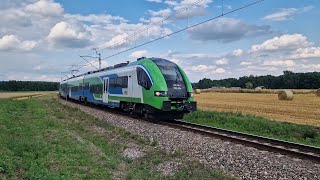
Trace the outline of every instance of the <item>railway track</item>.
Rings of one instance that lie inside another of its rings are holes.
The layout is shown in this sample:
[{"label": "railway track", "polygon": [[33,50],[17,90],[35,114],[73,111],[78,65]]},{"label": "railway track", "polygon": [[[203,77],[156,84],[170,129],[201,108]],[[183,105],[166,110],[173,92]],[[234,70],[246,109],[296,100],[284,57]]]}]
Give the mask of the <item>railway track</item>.
[{"label": "railway track", "polygon": [[168,122],[160,122],[159,124],[188,131],[192,131],[192,132],[214,137],[224,140],[257,148],[258,149],[279,153],[285,155],[289,155],[298,158],[311,160],[320,163],[320,148],[306,145],[300,144],[269,138],[238,132],[217,128],[196,124],[178,120]]},{"label": "railway track", "polygon": [[[202,125],[191,123],[185,121],[179,120],[172,121],[160,121],[155,123],[186,131],[191,131],[195,133],[213,137],[243,145],[254,147],[258,149],[279,153],[285,155],[290,155],[290,156],[302,159],[306,159],[320,163],[320,148],[291,142],[279,140],[274,139],[260,136],[237,132],[229,130]],[[106,107],[103,107],[91,104],[84,104],[77,101],[71,101],[71,102],[91,107],[102,110],[106,110]],[[108,112],[124,116],[128,116],[128,114],[113,108],[108,108]],[[133,118],[138,118],[131,115],[129,116]]]}]

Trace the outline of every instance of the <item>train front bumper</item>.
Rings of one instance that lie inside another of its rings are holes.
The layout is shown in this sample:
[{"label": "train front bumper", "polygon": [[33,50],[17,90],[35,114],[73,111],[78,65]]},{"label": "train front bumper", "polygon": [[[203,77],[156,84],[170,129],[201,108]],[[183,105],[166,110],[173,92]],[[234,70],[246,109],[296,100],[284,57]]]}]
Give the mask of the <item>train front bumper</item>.
[{"label": "train front bumper", "polygon": [[170,111],[174,110],[179,111],[192,112],[197,110],[197,105],[196,101],[184,102],[174,102],[174,103],[170,101],[165,101],[163,102],[162,111]]}]

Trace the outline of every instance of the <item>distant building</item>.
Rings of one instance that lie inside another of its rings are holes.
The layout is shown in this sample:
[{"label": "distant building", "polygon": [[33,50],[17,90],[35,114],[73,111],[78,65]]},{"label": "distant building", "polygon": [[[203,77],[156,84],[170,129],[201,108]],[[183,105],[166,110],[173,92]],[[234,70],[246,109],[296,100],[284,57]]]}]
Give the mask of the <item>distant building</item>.
[{"label": "distant building", "polygon": [[241,89],[241,87],[231,87],[231,89]]}]

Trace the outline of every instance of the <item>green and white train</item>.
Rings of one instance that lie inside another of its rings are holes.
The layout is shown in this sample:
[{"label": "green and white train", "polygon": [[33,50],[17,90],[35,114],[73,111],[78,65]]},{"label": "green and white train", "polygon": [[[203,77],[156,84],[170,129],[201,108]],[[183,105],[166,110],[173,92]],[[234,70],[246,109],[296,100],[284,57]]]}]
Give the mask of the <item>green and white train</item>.
[{"label": "green and white train", "polygon": [[143,58],[131,63],[123,63],[110,67],[95,71],[90,72],[64,80],[60,84],[59,94],[62,98],[69,99],[100,105],[118,108],[135,113],[150,117],[154,117],[158,119],[171,119],[182,118],[185,113],[191,112],[196,110],[196,103],[193,96],[193,90],[190,82],[184,71],[176,64],[168,60],[157,58]]}]

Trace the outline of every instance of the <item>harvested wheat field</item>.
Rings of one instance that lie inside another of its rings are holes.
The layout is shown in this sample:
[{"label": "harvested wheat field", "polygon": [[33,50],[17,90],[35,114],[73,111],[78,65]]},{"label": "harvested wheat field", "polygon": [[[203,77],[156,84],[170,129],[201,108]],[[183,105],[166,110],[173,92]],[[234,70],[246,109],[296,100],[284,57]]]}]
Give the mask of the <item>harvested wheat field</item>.
[{"label": "harvested wheat field", "polygon": [[204,93],[200,94],[196,94],[195,97],[198,103],[198,108],[201,110],[212,110],[216,111],[237,112],[241,112],[245,114],[252,114],[265,117],[274,120],[281,121],[285,121],[294,123],[311,125],[320,127],[320,97],[318,97],[314,94],[295,94],[292,101],[280,101],[277,94],[264,94],[242,93]]},{"label": "harvested wheat field", "polygon": [[52,93],[56,93],[51,91],[44,92],[40,91],[38,92],[0,92],[0,99],[14,98],[18,98],[22,97],[21,98],[30,96],[34,96],[47,95]]}]

